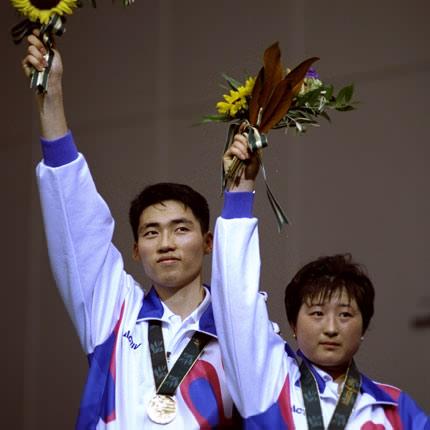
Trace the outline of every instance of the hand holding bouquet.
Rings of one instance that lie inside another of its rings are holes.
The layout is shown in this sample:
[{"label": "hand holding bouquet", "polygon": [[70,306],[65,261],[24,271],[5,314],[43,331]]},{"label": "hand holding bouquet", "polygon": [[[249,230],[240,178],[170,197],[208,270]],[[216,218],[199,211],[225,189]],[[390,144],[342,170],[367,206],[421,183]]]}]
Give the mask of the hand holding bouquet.
[{"label": "hand holding bouquet", "polygon": [[[328,110],[348,111],[354,109],[351,101],[353,93],[353,85],[342,88],[335,97],[333,86],[324,84],[311,66],[319,58],[313,57],[305,60],[292,70],[282,68],[281,53],[277,41],[264,51],[263,66],[256,77],[249,77],[242,83],[226,75],[222,75],[226,81],[228,93],[223,95],[223,100],[216,104],[218,114],[203,117],[203,123],[214,122],[231,122],[226,148],[231,144],[231,140],[239,125],[245,123],[244,131],[248,133],[249,147],[250,151],[261,151],[268,143],[267,134],[271,129],[286,128],[294,128],[296,132],[301,134],[305,132],[308,126],[318,126],[319,117],[330,120]],[[288,222],[287,218],[268,187],[264,166],[262,165],[263,175],[265,179],[268,197],[277,218],[279,227]],[[227,172],[223,172],[223,188],[227,183],[236,181],[244,165],[239,159],[235,159]]]},{"label": "hand holding bouquet", "polygon": [[[47,92],[49,71],[51,67],[54,54],[52,49],[54,35],[61,36],[65,30],[64,24],[65,20],[65,15],[71,15],[77,7],[83,7],[83,0],[10,0],[11,4],[25,19],[12,28],[11,34],[14,42],[19,43],[28,35],[32,33],[35,29],[39,29],[38,37],[43,41],[47,51],[45,58],[47,66],[42,72],[33,69],[31,76],[31,82],[30,86],[40,93]],[[123,5],[127,6],[135,1],[134,0],[122,0]],[[96,0],[89,0],[92,6],[96,7]]]}]

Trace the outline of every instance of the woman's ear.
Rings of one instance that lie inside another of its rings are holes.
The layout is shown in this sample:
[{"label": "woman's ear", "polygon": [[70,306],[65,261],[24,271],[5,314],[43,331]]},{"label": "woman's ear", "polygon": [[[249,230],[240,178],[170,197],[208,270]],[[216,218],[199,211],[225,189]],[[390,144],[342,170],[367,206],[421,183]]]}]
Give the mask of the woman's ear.
[{"label": "woman's ear", "polygon": [[296,330],[296,325],[291,323],[290,322],[290,327],[292,331],[293,335],[293,338],[296,339],[297,339]]}]

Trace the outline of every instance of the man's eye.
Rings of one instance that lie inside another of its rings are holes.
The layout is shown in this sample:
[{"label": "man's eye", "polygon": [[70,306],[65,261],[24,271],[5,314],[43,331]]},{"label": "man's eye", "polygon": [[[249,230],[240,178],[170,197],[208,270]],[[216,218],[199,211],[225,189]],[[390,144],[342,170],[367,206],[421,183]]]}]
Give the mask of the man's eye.
[{"label": "man's eye", "polygon": [[157,231],[153,230],[149,230],[145,232],[144,231],[143,237],[152,237],[156,235],[157,235]]},{"label": "man's eye", "polygon": [[188,232],[189,230],[189,228],[184,226],[179,226],[177,229],[178,232]]}]

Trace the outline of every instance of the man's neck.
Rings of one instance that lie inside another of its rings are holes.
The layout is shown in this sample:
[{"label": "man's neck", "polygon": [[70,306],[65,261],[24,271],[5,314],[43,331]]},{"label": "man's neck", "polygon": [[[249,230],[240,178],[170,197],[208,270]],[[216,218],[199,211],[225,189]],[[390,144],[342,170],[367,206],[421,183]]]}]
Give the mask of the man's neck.
[{"label": "man's neck", "polygon": [[182,320],[183,320],[197,308],[203,300],[205,296],[205,290],[202,285],[200,277],[199,277],[191,283],[183,287],[173,288],[175,287],[170,287],[154,286],[162,302],[174,313],[180,316]]}]

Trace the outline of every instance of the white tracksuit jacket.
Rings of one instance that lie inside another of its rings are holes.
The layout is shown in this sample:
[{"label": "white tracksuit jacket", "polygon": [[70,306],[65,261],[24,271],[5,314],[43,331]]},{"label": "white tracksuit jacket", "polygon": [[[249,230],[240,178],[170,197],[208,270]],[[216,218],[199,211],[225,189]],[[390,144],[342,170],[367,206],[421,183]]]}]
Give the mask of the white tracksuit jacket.
[{"label": "white tracksuit jacket", "polygon": [[55,141],[42,140],[43,161],[36,167],[50,259],[57,286],[78,333],[83,348],[89,359],[90,366],[76,425],[76,429],[137,430],[147,429],[184,430],[240,427],[233,415],[233,404],[227,389],[215,329],[209,291],[207,289],[207,300],[188,318],[171,352],[171,357],[178,356],[196,329],[208,333],[214,338],[206,347],[202,355],[176,391],[178,414],[170,424],[160,425],[150,422],[145,408],[155,390],[147,338],[148,320],[158,319],[169,325],[164,306],[153,288],[145,295],[140,285],[124,270],[122,257],[111,241],[115,223],[106,204],[97,192],[84,157],[77,152],[70,132]]},{"label": "white tracksuit jacket", "polygon": [[[226,193],[223,214],[216,222],[212,270],[212,301],[217,331],[227,378],[227,384],[235,404],[244,418],[244,427],[248,429],[294,429],[301,430],[307,428],[304,406],[300,385],[300,374],[294,353],[281,337],[275,333],[269,320],[264,298],[258,293],[260,276],[260,261],[257,219],[251,218],[253,193]],[[407,394],[392,386],[377,383],[362,374],[362,387],[346,429],[351,430],[430,430],[430,419]],[[312,370],[318,382],[324,422],[327,426],[337,402],[337,386],[329,375],[313,366]]]}]

